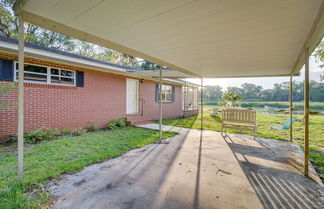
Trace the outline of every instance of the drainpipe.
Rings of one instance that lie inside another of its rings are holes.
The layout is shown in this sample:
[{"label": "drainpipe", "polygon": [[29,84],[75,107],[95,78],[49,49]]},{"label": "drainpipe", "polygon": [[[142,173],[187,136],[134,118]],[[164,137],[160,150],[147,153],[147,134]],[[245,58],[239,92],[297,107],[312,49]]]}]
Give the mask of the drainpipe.
[{"label": "drainpipe", "polygon": [[161,143],[163,137],[162,136],[162,119],[163,121],[162,116],[163,118],[162,109],[162,66],[160,65],[159,82],[159,143]]},{"label": "drainpipe", "polygon": [[23,20],[19,15],[18,20],[19,18],[18,39],[18,78],[19,76],[18,83],[18,135],[18,180],[21,184],[23,182],[24,158],[23,160],[24,142],[23,134],[24,130],[24,22]]},{"label": "drainpipe", "polygon": [[292,78],[292,74],[290,77],[290,140],[292,143],[293,133],[292,127],[293,125],[292,121],[293,109],[293,92],[292,87],[293,89]]},{"label": "drainpipe", "polygon": [[304,175],[307,176],[308,176],[308,169],[309,147],[309,97],[310,99],[309,90],[309,50],[307,47],[305,50],[305,71],[304,90],[304,144]]}]

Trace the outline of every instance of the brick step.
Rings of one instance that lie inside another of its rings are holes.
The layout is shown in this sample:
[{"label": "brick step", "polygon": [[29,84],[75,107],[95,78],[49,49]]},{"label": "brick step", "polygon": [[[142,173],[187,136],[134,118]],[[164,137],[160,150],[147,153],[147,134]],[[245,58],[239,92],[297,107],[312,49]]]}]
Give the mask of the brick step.
[{"label": "brick step", "polygon": [[143,124],[152,123],[152,120],[148,118],[141,116],[131,116],[126,118],[128,119],[126,120],[128,125],[136,125]]},{"label": "brick step", "polygon": [[141,125],[153,123],[153,121],[151,120],[147,121],[142,121],[133,123],[132,125]]}]

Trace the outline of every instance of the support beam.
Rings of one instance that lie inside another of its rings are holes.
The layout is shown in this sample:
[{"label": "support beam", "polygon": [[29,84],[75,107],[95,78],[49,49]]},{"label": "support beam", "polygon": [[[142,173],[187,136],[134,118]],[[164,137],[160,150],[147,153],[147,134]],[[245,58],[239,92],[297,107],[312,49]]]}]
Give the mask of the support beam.
[{"label": "support beam", "polygon": [[18,41],[19,39],[18,45],[19,49],[18,56],[18,78],[19,76],[18,83],[18,135],[18,179],[21,184],[23,182],[24,158],[23,160],[24,142],[23,136],[24,128],[24,23],[23,19],[19,16]]},{"label": "support beam", "polygon": [[304,175],[307,176],[308,176],[308,171],[309,149],[309,97],[310,99],[309,92],[309,50],[307,47],[305,50],[305,71],[304,90]]},{"label": "support beam", "polygon": [[162,133],[162,122],[163,118],[162,107],[162,64],[160,67],[159,84],[159,142],[161,143],[163,138]]},{"label": "support beam", "polygon": [[186,102],[188,102],[187,99],[188,98],[187,93],[187,82],[185,82],[185,88],[183,92],[184,92],[184,96],[183,94],[184,98],[184,118],[186,115],[187,107],[186,107],[188,103]]},{"label": "support beam", "polygon": [[203,78],[201,78],[201,130],[203,130]]},{"label": "support beam", "polygon": [[292,129],[293,131],[292,127],[293,129],[292,125],[293,126],[292,120],[293,110],[293,89],[292,91],[293,87],[292,80],[292,74],[290,77],[290,110],[289,108],[290,112],[290,140],[292,143],[293,134]]}]

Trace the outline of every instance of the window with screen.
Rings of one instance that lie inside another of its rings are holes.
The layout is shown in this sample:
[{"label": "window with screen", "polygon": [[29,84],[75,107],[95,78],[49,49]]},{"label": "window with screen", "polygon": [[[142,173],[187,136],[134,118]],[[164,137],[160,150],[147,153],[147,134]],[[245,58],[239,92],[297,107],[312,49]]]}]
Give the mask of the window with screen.
[{"label": "window with screen", "polygon": [[187,86],[183,86],[182,91],[182,108],[184,111],[191,110],[197,110],[198,108],[198,89],[197,87]]},{"label": "window with screen", "polygon": [[[43,66],[39,65],[25,64],[24,67],[24,80],[29,82],[44,83],[51,84],[66,85],[70,85],[74,86],[75,84],[75,79],[76,75],[75,71],[71,70],[62,69]],[[18,80],[18,64],[16,61],[15,66],[15,79]]]},{"label": "window with screen", "polygon": [[[170,85],[162,85],[162,102],[173,102],[174,88]],[[159,85],[157,85],[157,89],[156,94],[157,92],[157,99],[158,97],[157,101],[161,101],[159,99]]]}]

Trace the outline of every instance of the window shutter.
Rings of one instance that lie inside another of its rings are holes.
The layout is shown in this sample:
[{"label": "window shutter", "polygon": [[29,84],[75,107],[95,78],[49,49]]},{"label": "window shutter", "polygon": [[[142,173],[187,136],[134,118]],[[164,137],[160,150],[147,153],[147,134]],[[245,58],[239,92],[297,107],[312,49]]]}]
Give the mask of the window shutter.
[{"label": "window shutter", "polygon": [[175,102],[175,86],[172,86],[172,102]]},{"label": "window shutter", "polygon": [[4,59],[0,59],[0,80],[9,81],[14,81],[14,74],[13,61]]},{"label": "window shutter", "polygon": [[156,84],[155,93],[155,101],[158,102],[159,102],[159,84]]},{"label": "window shutter", "polygon": [[84,72],[80,71],[76,71],[76,86],[79,87],[84,87]]}]

